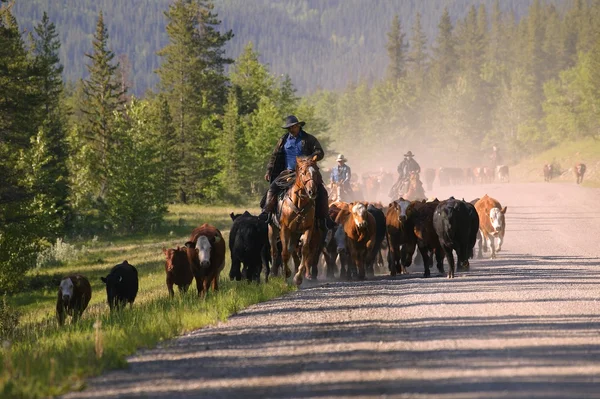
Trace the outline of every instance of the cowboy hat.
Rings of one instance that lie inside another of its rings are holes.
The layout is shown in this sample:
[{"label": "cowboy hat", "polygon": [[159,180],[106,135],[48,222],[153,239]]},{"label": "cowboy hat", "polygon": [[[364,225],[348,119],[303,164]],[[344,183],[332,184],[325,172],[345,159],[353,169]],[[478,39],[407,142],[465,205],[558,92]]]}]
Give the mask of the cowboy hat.
[{"label": "cowboy hat", "polygon": [[344,156],[344,155],[340,153],[337,158],[336,161],[341,161],[346,162],[347,160]]},{"label": "cowboy hat", "polygon": [[299,125],[304,127],[305,123],[304,121],[299,121],[297,117],[293,115],[290,115],[285,118],[284,126],[283,124],[282,128],[285,129],[287,129],[297,124],[301,124]]},{"label": "cowboy hat", "polygon": [[403,155],[406,157],[414,157],[413,153],[409,150],[406,154]]}]

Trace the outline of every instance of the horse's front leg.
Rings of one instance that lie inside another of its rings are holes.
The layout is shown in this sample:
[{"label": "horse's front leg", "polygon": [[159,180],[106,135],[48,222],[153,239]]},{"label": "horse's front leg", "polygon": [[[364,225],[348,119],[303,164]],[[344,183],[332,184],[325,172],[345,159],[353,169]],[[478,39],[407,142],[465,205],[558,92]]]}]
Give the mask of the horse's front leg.
[{"label": "horse's front leg", "polygon": [[280,231],[280,235],[282,246],[282,262],[285,272],[285,277],[286,279],[290,277],[292,273],[289,267],[289,262],[291,255],[291,251],[294,251],[295,246],[291,239],[291,232],[286,226],[282,226]]},{"label": "horse's front leg", "polygon": [[303,275],[308,268],[308,265],[311,259],[310,255],[312,242],[311,241],[313,232],[311,227],[310,229],[306,230],[302,238],[303,242],[302,251],[302,257],[300,265],[294,278],[294,283],[298,286],[302,284],[303,279]]},{"label": "horse's front leg", "polygon": [[279,264],[277,263],[279,256],[279,252],[277,246],[277,241],[278,235],[273,226],[269,225],[268,230],[268,235],[270,247],[271,254],[272,272],[274,276],[279,276]]}]

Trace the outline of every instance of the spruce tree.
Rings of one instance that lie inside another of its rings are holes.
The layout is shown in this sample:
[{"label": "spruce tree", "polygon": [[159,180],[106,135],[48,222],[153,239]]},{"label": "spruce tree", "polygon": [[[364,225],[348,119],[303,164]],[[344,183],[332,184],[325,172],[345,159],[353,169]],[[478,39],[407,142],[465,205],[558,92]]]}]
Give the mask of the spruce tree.
[{"label": "spruce tree", "polygon": [[109,36],[104,21],[102,12],[100,12],[92,44],[93,52],[84,54],[90,59],[91,63],[87,65],[89,76],[83,83],[84,99],[80,109],[86,115],[86,122],[84,130],[88,145],[94,149],[90,162],[91,176],[95,190],[93,194],[102,197],[105,191],[107,183],[108,155],[114,144],[113,133],[114,111],[122,111],[124,103],[122,97],[124,93],[116,74],[118,67],[118,63],[114,63],[114,54],[108,47]]},{"label": "spruce tree", "polygon": [[407,45],[405,42],[405,35],[402,31],[400,20],[398,15],[395,15],[393,19],[391,27],[387,35],[388,40],[386,46],[389,62],[387,70],[387,77],[392,81],[396,81],[405,76],[406,68],[406,53]]}]

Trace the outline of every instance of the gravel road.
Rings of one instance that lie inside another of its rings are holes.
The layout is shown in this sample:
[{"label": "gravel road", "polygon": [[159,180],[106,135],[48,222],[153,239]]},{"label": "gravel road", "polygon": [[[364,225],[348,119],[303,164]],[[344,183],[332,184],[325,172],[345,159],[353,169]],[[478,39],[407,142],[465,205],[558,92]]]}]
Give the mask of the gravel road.
[{"label": "gravel road", "polygon": [[142,351],[129,358],[129,369],[109,373],[89,381],[87,391],[70,394],[68,398],[96,397],[203,398],[385,398],[600,398],[600,211],[598,205],[600,190],[579,187],[574,184],[506,184],[449,188],[432,193],[443,199],[452,194],[469,200],[487,193],[508,206],[506,240],[498,259],[473,260],[470,272],[460,272],[454,280],[438,277],[422,279],[422,267],[409,269],[411,275],[393,279],[382,276],[370,281],[346,283],[332,282],[302,289],[284,297],[251,307],[217,326],[200,330],[166,343],[157,349]]}]

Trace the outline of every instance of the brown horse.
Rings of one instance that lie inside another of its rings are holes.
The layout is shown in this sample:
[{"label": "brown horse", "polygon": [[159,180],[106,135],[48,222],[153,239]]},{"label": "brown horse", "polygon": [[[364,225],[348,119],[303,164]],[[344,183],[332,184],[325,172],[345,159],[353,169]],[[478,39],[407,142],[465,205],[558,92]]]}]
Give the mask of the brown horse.
[{"label": "brown horse", "polygon": [[280,226],[273,226],[269,231],[269,237],[272,256],[275,260],[278,253],[277,246],[277,233],[279,232],[282,245],[282,261],[285,269],[286,277],[290,277],[289,259],[295,251],[298,242],[302,238],[302,258],[294,278],[295,285],[301,285],[303,278],[303,274],[307,272],[313,257],[312,251],[318,250],[318,245],[312,242],[313,234],[315,227],[315,201],[318,189],[322,182],[322,177],[316,163],[316,157],[297,157],[294,185],[287,189],[282,200],[279,201],[277,219]]},{"label": "brown horse", "polygon": [[423,187],[423,185],[419,178],[419,174],[414,172],[413,171],[410,175],[408,183],[408,188],[403,198],[410,201],[421,200],[426,199],[425,193]]}]

